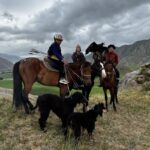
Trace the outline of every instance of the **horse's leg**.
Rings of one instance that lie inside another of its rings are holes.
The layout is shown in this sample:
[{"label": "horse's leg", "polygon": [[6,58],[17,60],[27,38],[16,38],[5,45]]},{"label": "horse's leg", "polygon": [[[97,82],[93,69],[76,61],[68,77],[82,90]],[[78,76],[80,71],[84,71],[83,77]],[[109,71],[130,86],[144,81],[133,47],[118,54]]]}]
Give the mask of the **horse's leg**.
[{"label": "horse's leg", "polygon": [[28,106],[27,107],[31,110],[33,110],[33,106],[31,102],[29,100],[28,96],[31,91],[32,87],[32,84],[34,83],[27,83],[29,84],[25,83],[24,85],[23,96],[24,101],[26,102]]},{"label": "horse's leg", "polygon": [[94,86],[94,80],[96,76],[96,75],[97,74],[93,73],[91,75],[91,85],[89,86],[84,87],[82,91],[83,95],[86,95],[84,96],[88,99],[86,100],[89,100],[89,96],[93,86]]},{"label": "horse's leg", "polygon": [[108,111],[108,100],[107,93],[107,89],[103,87],[103,88],[105,99],[106,110]]},{"label": "horse's leg", "polygon": [[116,111],[115,100],[115,94],[114,89],[108,89],[110,90],[111,100],[112,104],[113,102],[113,107],[114,111]]},{"label": "horse's leg", "polygon": [[59,85],[60,91],[60,95],[61,97],[65,97],[66,95],[69,91],[69,85],[65,84],[61,84]]},{"label": "horse's leg", "polygon": [[118,87],[115,87],[115,92],[114,90],[115,95],[115,99],[117,104],[119,103],[118,100],[118,95],[117,97],[118,91]]}]

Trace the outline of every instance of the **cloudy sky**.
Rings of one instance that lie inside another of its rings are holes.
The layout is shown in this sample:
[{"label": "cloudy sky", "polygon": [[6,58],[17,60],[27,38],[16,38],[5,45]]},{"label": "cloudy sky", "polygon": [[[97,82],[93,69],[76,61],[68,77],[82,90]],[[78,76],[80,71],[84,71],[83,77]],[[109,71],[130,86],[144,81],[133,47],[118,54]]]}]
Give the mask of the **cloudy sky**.
[{"label": "cloudy sky", "polygon": [[65,53],[69,52],[72,53],[78,43],[81,45],[83,51],[91,42],[95,41],[98,43],[105,42],[106,45],[113,43],[117,46],[134,43],[136,41],[146,39],[150,39],[150,0],[24,0],[0,0],[0,53],[7,53],[17,55],[27,55],[31,48],[35,48],[46,53],[49,46],[53,41],[53,37],[55,33],[63,33],[64,40],[61,46],[62,48],[62,52]]}]

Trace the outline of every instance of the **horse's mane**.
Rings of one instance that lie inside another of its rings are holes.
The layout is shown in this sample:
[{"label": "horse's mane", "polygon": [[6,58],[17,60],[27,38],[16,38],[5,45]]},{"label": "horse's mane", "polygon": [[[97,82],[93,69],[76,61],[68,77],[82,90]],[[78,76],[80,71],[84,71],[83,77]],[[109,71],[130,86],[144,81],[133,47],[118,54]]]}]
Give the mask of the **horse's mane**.
[{"label": "horse's mane", "polygon": [[111,64],[113,67],[113,62],[111,61],[106,61],[104,65],[105,66],[109,64]]},{"label": "horse's mane", "polygon": [[79,66],[84,65],[86,68],[86,66],[90,66],[92,64],[88,61],[84,61],[83,63],[75,63],[71,62],[67,64],[70,66]]}]

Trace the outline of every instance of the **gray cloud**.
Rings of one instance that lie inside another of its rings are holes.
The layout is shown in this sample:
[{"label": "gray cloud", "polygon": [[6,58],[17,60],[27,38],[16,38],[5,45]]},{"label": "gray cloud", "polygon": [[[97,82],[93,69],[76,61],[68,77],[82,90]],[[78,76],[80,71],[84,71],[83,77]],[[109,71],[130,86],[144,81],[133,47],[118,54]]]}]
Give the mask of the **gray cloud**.
[{"label": "gray cloud", "polygon": [[[45,8],[40,11],[34,13],[23,25],[19,25],[17,19],[12,15],[11,10],[14,10],[18,11],[23,10],[23,12],[27,10],[25,7],[29,6],[29,10],[35,5],[35,7],[39,4],[41,4],[40,0],[37,0],[35,4],[35,0],[33,0],[29,3],[25,1],[23,2],[17,0],[9,2],[8,0],[0,0],[0,6],[8,9],[7,13],[3,13],[3,17],[7,18],[11,21],[16,21],[13,26],[0,25],[0,35],[3,35],[3,38],[0,38],[1,44],[4,40],[11,41],[27,41],[32,46],[37,45],[41,47],[45,48],[45,43],[48,47],[48,43],[52,42],[53,36],[55,32],[61,32],[65,39],[63,46],[66,52],[70,51],[70,47],[71,48],[75,47],[75,44],[80,43],[84,49],[90,42],[95,41],[100,42],[113,43],[118,45],[131,43],[137,40],[141,40],[146,38],[150,38],[150,0],[125,0],[127,1],[121,0],[92,0],[94,1],[88,0],[83,1],[77,0],[71,0],[61,1],[55,0],[55,3],[49,7]],[[16,2],[21,7],[17,10]],[[9,3],[8,7],[5,6]],[[9,4],[12,3],[12,5]]]}]

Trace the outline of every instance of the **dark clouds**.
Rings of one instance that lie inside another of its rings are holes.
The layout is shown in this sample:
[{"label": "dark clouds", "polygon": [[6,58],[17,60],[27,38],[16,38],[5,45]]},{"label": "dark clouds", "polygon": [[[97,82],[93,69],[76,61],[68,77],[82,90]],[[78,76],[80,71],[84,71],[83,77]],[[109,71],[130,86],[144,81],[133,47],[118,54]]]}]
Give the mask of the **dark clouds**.
[{"label": "dark clouds", "polygon": [[[113,43],[117,45],[126,44],[132,43],[137,40],[141,40],[146,38],[150,38],[150,1],[148,0],[86,0],[83,1],[79,0],[68,0],[62,1],[58,0],[54,0],[52,5],[45,3],[43,7],[40,0],[31,0],[30,3],[25,1],[16,0],[12,1],[4,0],[0,0],[0,8],[2,8],[6,11],[1,12],[4,23],[0,23],[0,36],[4,35],[0,39],[0,46],[2,45],[5,47],[3,42],[10,41],[15,50],[22,45],[28,48],[34,46],[45,49],[49,44],[52,40],[55,32],[61,32],[65,39],[62,45],[63,49],[67,52],[74,48],[77,43],[80,43],[83,48],[84,48],[93,41],[109,43]],[[31,14],[23,18],[20,18],[19,13],[26,15],[26,11],[31,12]],[[9,21],[13,23],[8,25],[9,24],[5,23]],[[6,45],[6,49],[10,49]],[[41,3],[41,8],[39,6]],[[27,44],[28,46],[24,45]]]}]

